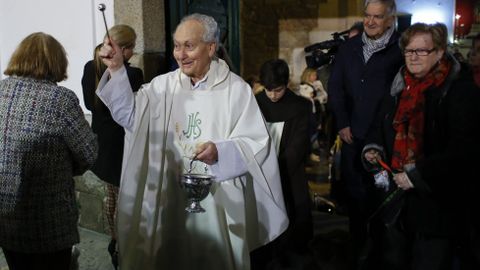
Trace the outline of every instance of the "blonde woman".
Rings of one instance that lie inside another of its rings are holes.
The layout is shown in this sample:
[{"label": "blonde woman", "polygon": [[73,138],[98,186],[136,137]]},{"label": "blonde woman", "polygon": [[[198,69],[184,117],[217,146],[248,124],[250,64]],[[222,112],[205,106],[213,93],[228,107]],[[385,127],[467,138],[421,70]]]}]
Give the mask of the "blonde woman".
[{"label": "blonde woman", "polygon": [[[303,72],[301,76],[301,85],[303,85],[311,87],[314,99],[315,98],[322,105],[326,104],[328,96],[320,80],[318,80],[317,71],[316,69],[310,68],[306,68]],[[311,92],[307,90],[306,92]]]},{"label": "blonde woman", "polygon": [[[86,63],[82,79],[82,83],[85,106],[92,112],[92,129],[97,134],[99,143],[99,156],[92,170],[100,179],[106,182],[106,192],[105,213],[109,227],[111,239],[108,250],[112,258],[112,263],[117,266],[115,218],[117,205],[118,191],[120,180],[124,142],[124,129],[114,121],[108,109],[95,94],[98,83],[106,68],[97,54],[101,44],[95,50],[94,59]],[[134,92],[138,90],[143,82],[143,73],[141,69],[129,65],[128,60],[132,57],[136,39],[135,31],[129,25],[115,25],[109,31],[110,37],[119,44],[130,83],[131,87]]]}]

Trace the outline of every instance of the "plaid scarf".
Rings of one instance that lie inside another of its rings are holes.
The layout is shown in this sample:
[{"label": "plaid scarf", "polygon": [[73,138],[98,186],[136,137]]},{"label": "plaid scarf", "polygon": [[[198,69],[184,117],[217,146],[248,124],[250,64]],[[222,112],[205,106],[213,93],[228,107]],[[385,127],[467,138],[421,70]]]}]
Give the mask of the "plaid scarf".
[{"label": "plaid scarf", "polygon": [[364,59],[365,63],[367,63],[369,59],[374,53],[379,51],[385,48],[387,45],[394,31],[394,27],[391,27],[387,29],[387,30],[381,37],[375,40],[370,38],[367,36],[365,30],[362,35],[362,40],[364,44],[363,47],[363,51]]},{"label": "plaid scarf", "polygon": [[450,71],[451,65],[446,59],[442,59],[425,77],[419,78],[415,78],[406,70],[404,75],[405,83],[405,87],[400,95],[399,104],[393,122],[393,126],[396,132],[393,149],[392,162],[392,168],[399,171],[403,170],[404,165],[409,164],[414,164],[417,159],[423,155],[424,114],[425,100],[424,91],[428,89],[432,86],[437,87],[443,83]]}]

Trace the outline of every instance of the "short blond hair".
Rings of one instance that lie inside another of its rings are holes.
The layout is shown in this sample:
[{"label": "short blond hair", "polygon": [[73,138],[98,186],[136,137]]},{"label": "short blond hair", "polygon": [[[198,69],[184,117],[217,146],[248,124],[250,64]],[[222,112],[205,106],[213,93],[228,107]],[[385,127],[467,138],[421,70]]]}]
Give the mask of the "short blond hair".
[{"label": "short blond hair", "polygon": [[135,32],[133,28],[128,25],[122,24],[121,24],[113,26],[109,31],[109,34],[113,40],[117,43],[119,47],[132,49],[135,47],[136,43],[136,39],[137,37]]},{"label": "short blond hair", "polygon": [[303,72],[301,76],[301,83],[311,83],[307,80],[309,80],[310,74],[315,73],[316,75],[316,69],[312,68],[308,68],[308,66]]},{"label": "short blond hair", "polygon": [[4,73],[6,75],[13,76],[28,77],[43,80],[48,80],[54,82],[59,82],[65,80],[67,77],[67,72],[68,62],[64,48],[56,39],[49,35],[42,32],[37,32],[31,34],[24,39],[23,39],[14,52]]}]

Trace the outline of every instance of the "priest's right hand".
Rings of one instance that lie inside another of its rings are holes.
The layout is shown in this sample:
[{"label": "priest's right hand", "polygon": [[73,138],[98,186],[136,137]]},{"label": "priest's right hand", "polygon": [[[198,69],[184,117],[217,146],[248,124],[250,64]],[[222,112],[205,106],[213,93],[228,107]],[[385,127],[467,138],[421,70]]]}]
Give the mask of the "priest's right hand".
[{"label": "priest's right hand", "polygon": [[214,142],[208,141],[208,142],[198,145],[196,151],[196,159],[197,159],[209,165],[212,165],[218,162],[218,151],[216,146]]},{"label": "priest's right hand", "polygon": [[101,57],[103,62],[107,67],[109,69],[110,73],[114,72],[121,68],[124,64],[124,60],[121,48],[116,43],[116,42],[107,38],[105,38],[103,45],[99,52],[99,56]]}]

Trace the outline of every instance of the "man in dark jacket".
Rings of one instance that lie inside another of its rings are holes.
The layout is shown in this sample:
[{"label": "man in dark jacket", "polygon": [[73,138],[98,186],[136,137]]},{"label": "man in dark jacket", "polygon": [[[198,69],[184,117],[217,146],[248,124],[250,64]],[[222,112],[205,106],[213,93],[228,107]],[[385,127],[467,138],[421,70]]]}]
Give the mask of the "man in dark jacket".
[{"label": "man in dark jacket", "polygon": [[345,184],[345,192],[350,223],[350,231],[354,250],[355,261],[366,240],[366,222],[368,214],[367,188],[368,180],[364,180],[366,176],[362,167],[360,157],[364,143],[364,139],[371,125],[378,106],[384,95],[388,93],[395,74],[403,63],[403,58],[398,45],[398,35],[394,29],[396,6],[394,0],[366,0],[364,12],[364,33],[348,40],[338,51],[328,85],[329,95],[329,105],[333,112],[339,135],[343,142],[341,162],[341,177]]}]

